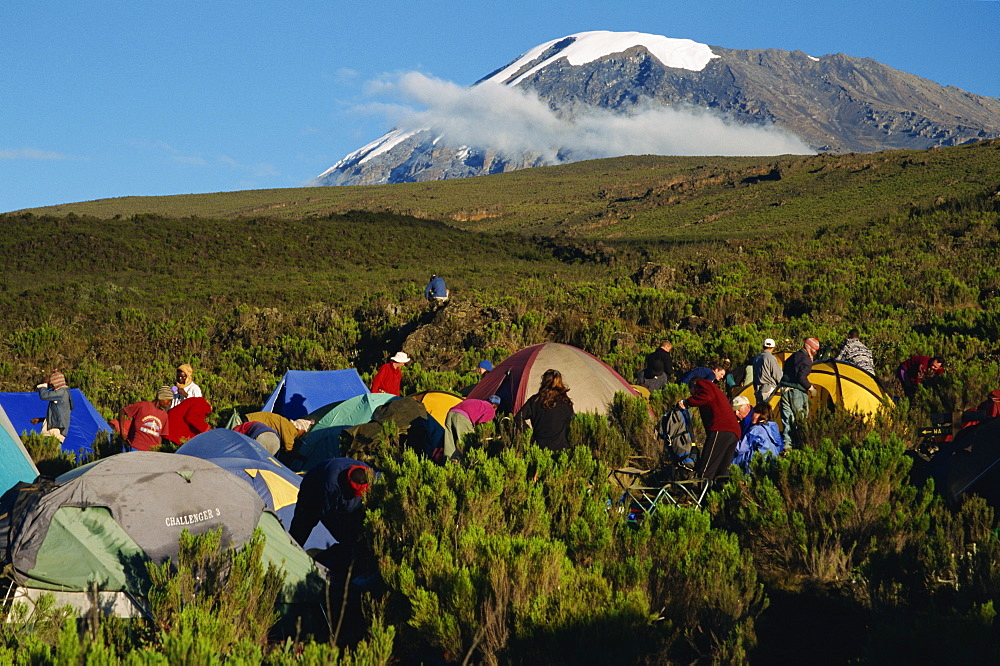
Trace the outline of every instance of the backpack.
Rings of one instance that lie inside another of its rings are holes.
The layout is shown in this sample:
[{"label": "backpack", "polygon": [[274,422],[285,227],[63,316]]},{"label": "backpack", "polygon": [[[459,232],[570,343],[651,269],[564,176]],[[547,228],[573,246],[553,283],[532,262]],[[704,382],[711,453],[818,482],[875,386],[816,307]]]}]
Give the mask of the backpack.
[{"label": "backpack", "polygon": [[693,440],[689,410],[685,409],[672,408],[661,418],[659,426],[660,436],[664,441],[665,447],[674,461],[685,464],[692,464],[694,460],[692,453],[692,446]]}]

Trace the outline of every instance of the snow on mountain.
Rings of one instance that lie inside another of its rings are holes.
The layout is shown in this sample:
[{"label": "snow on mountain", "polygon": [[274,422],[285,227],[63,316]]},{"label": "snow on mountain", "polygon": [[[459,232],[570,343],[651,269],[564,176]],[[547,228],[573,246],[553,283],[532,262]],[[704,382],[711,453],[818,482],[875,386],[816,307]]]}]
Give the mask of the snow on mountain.
[{"label": "snow on mountain", "polygon": [[624,52],[635,46],[642,46],[665,66],[700,72],[716,56],[709,46],[685,39],[675,39],[657,35],[635,32],[592,31],[579,33],[543,44],[532,49],[498,72],[484,80],[494,81],[514,85],[560,58],[566,58],[570,65],[581,66],[612,54]]}]

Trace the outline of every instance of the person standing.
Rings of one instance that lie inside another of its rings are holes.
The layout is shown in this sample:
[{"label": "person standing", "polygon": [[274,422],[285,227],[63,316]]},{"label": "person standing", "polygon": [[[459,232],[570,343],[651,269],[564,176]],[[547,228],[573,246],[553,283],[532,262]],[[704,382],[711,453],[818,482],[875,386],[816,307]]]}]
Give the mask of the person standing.
[{"label": "person standing", "polygon": [[192,397],[203,397],[202,391],[198,385],[193,382],[193,369],[191,365],[187,364],[181,364],[176,370],[176,381],[172,390],[174,394],[170,408],[177,407],[185,398]]},{"label": "person standing", "polygon": [[539,446],[557,451],[569,448],[567,435],[569,425],[575,414],[572,401],[568,395],[569,387],[565,386],[561,373],[554,369],[548,369],[543,373],[538,392],[526,400],[515,416],[515,421],[522,427],[527,420],[531,422],[533,439]]},{"label": "person standing", "polygon": [[804,341],[803,348],[791,355],[784,363],[781,385],[783,389],[779,406],[783,427],[783,435],[787,449],[793,448],[793,431],[799,421],[809,416],[809,396],[814,390],[808,378],[814,358],[819,349],[820,343],[817,338],[809,338]]},{"label": "person standing", "polygon": [[372,381],[371,393],[387,393],[399,396],[401,393],[401,385],[402,367],[412,360],[405,352],[400,351],[390,358],[388,362],[382,365],[377,372]]},{"label": "person standing", "polygon": [[768,403],[770,399],[777,389],[783,374],[781,365],[773,353],[776,346],[774,339],[766,338],[763,343],[762,351],[753,359],[753,379],[755,399],[756,404]]},{"label": "person standing", "polygon": [[431,277],[424,291],[424,296],[426,300],[436,305],[442,305],[446,303],[450,296],[450,291],[446,286],[445,281],[434,273]]},{"label": "person standing", "polygon": [[130,448],[136,450],[149,451],[161,444],[163,437],[168,435],[168,419],[167,412],[174,395],[171,386],[161,386],[157,391],[154,399],[149,401],[140,401],[127,406],[120,411],[118,418],[119,431]]},{"label": "person standing", "polygon": [[31,419],[32,423],[42,422],[41,432],[42,436],[51,436],[63,442],[68,431],[73,405],[69,389],[63,373],[56,370],[48,377],[47,382],[36,386],[40,399],[48,403],[45,419]]},{"label": "person standing", "polygon": [[733,459],[736,445],[740,437],[740,426],[729,400],[715,382],[702,378],[695,378],[690,383],[691,397],[678,401],[677,406],[681,409],[698,406],[702,422],[706,431],[706,439],[695,466],[696,473],[704,479],[713,479],[727,469]]},{"label": "person standing", "polygon": [[875,370],[873,359],[873,355],[869,347],[860,341],[858,328],[850,331],[835,359],[836,360],[850,363],[864,370],[874,376]]}]

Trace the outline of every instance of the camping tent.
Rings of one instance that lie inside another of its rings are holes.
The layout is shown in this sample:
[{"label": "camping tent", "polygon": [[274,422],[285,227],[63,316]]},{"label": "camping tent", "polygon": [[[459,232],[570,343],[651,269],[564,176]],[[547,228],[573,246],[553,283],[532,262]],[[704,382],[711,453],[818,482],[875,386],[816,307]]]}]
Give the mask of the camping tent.
[{"label": "camping tent", "polygon": [[513,413],[520,409],[526,399],[538,391],[542,374],[548,369],[556,369],[562,373],[576,412],[590,412],[606,414],[616,392],[623,392],[633,396],[639,395],[628,382],[607,364],[587,352],[569,345],[549,342],[525,348],[512,355],[486,374],[470,393],[468,397],[486,400],[491,395],[495,394],[501,397],[501,410]]},{"label": "camping tent", "polygon": [[959,431],[952,442],[946,444],[934,454],[927,466],[927,474],[935,480],[935,486],[949,503],[954,504],[960,501],[964,494],[979,494],[994,508],[1000,508],[1000,419],[994,418],[979,423]]},{"label": "camping tent", "polygon": [[448,411],[462,401],[463,397],[449,392],[441,391],[427,390],[407,396],[420,401],[425,407],[431,416],[443,427],[445,427],[445,421]]},{"label": "camping tent", "polygon": [[29,483],[35,480],[39,473],[35,465],[3,408],[0,406],[0,493],[4,492],[19,482]]},{"label": "camping tent", "polygon": [[[177,454],[188,455],[215,463],[249,484],[264,501],[266,506],[277,514],[286,530],[290,529],[296,506],[301,478],[291,470],[269,454],[258,442],[237,432],[220,428],[207,431],[194,437],[179,448]],[[325,527],[319,522],[303,546],[306,550],[315,549],[324,550],[337,542]]]},{"label": "camping tent", "polygon": [[[302,439],[302,443],[298,452],[305,459],[293,461],[291,465],[296,471],[308,470],[320,462],[329,458],[340,456],[340,438],[342,431],[349,427],[370,422],[373,414],[376,409],[387,402],[400,398],[388,393],[366,393],[348,399],[334,406],[323,414],[316,423]],[[312,415],[320,413],[322,409]]]},{"label": "camping tent", "polygon": [[[110,426],[79,389],[73,388],[70,393],[74,408],[71,414],[70,426],[61,450],[76,453],[88,453],[92,451],[92,445],[98,432],[111,431]],[[45,417],[48,403],[40,399],[37,392],[2,392],[0,396],[0,404],[7,413],[15,429],[19,433],[27,431],[37,433],[41,432],[41,424],[31,424],[30,419]]]},{"label": "camping tent", "polygon": [[88,592],[95,583],[100,593],[97,610],[131,617],[146,612],[142,599],[148,590],[145,562],[161,563],[177,557],[182,530],[197,534],[221,528],[224,545],[240,546],[248,541],[255,528],[261,528],[267,538],[263,557],[285,571],[285,586],[279,598],[283,611],[295,613],[317,612],[316,603],[322,608],[324,572],[292,540],[251,487],[215,464],[189,456],[150,452],[132,452],[119,454],[67,472],[54,481],[42,479],[34,484],[19,484],[0,497],[0,563],[16,585],[15,598],[37,599],[45,590],[53,593],[58,603],[70,604],[83,613],[92,610],[95,604]]},{"label": "camping tent", "polygon": [[292,420],[304,417],[324,406],[370,392],[354,368],[329,371],[302,371],[288,370],[260,411],[273,411]]},{"label": "camping tent", "polygon": [[[850,363],[833,360],[814,361],[808,380],[817,387],[817,392],[811,399],[813,408],[830,403],[844,409],[867,416],[876,414],[890,399],[873,375]],[[739,394],[748,397],[752,406],[755,402],[752,383],[743,388]],[[780,389],[769,401],[776,416],[780,399]]]},{"label": "camping tent", "polygon": [[419,453],[429,455],[433,450],[443,445],[444,429],[428,412],[423,403],[410,397],[405,397],[388,401],[374,411],[370,422],[351,427],[344,430],[341,435],[342,455],[367,462],[374,461],[374,451],[373,446],[382,434],[384,425],[392,423],[399,434],[399,444],[404,448],[411,448]]}]

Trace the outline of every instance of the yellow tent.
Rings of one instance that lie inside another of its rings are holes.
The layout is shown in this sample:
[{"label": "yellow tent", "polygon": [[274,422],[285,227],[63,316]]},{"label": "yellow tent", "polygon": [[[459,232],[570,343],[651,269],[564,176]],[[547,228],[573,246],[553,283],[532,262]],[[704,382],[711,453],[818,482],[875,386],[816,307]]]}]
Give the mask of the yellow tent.
[{"label": "yellow tent", "polygon": [[[881,387],[875,377],[854,365],[845,362],[833,360],[816,361],[812,367],[808,380],[817,388],[816,394],[810,398],[812,409],[831,402],[838,407],[867,416],[875,415],[890,399]],[[752,385],[747,385],[739,394],[748,397],[752,406],[755,402]],[[779,390],[768,402],[774,410],[776,417],[781,391],[779,386]]]},{"label": "yellow tent", "polygon": [[427,410],[430,415],[444,427],[445,418],[449,410],[460,402],[465,398],[448,392],[428,390],[424,391],[408,396],[421,402]]}]

